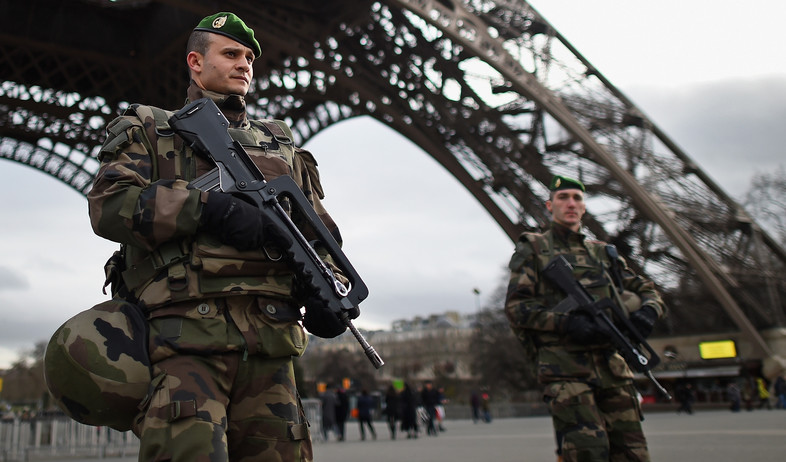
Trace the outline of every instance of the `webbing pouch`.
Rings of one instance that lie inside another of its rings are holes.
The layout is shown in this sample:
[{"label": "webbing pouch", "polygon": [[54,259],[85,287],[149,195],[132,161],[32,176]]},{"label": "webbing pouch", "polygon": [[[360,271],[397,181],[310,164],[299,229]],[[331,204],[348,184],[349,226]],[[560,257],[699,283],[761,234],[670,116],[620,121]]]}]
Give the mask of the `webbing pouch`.
[{"label": "webbing pouch", "polygon": [[178,242],[168,242],[161,245],[142,260],[122,272],[122,276],[126,286],[133,290],[139,287],[143,284],[153,279],[158,272],[164,268],[169,267],[179,267],[179,269],[173,269],[168,275],[170,281],[179,279],[185,280],[186,272],[185,268],[181,265],[176,264],[185,261],[188,257],[188,252],[183,251],[182,245],[186,245]]}]

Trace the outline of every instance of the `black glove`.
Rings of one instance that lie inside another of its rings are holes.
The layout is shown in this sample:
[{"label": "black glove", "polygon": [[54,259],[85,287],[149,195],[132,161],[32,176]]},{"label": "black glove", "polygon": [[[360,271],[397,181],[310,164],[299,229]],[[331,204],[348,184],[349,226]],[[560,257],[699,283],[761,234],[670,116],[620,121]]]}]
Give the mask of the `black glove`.
[{"label": "black glove", "polygon": [[628,316],[631,323],[637,330],[641,334],[643,338],[647,338],[651,333],[655,323],[659,318],[655,309],[648,305],[646,305],[638,310],[633,312]]},{"label": "black glove", "polygon": [[202,229],[218,237],[221,242],[232,246],[240,250],[261,249],[264,243],[271,240],[287,247],[292,244],[292,240],[288,233],[281,230],[275,224],[268,222],[257,207],[241,199],[230,194],[219,192],[210,192],[203,207],[201,221]]},{"label": "black glove", "polygon": [[[303,321],[303,326],[311,333],[319,337],[328,338],[334,338],[343,333],[348,328],[337,316],[318,299],[314,298],[307,301],[305,304],[306,309]],[[348,311],[349,319],[354,319],[358,317],[360,313],[359,308],[355,307]]]},{"label": "black glove", "polygon": [[583,311],[575,311],[570,313],[564,322],[562,330],[574,343],[585,345],[607,343],[609,339],[610,332],[607,326],[598,323],[594,317]]}]

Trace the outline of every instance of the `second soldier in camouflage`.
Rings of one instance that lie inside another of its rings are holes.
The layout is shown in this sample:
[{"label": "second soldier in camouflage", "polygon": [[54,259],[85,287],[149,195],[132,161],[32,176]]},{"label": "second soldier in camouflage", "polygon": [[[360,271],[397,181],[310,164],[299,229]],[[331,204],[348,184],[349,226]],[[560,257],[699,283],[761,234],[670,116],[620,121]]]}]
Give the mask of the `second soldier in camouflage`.
[{"label": "second soldier in camouflage", "polygon": [[552,416],[559,458],[563,461],[649,461],[646,441],[641,425],[641,410],[629,367],[608,341],[608,332],[584,312],[562,312],[555,308],[566,295],[544,279],[541,272],[552,258],[559,255],[566,257],[574,269],[574,276],[597,300],[607,297],[619,300],[630,314],[630,320],[644,336],[649,334],[656,320],[664,314],[664,306],[652,283],[631,273],[622,257],[617,262],[624,290],[616,297],[609,273],[612,263],[605,249],[605,243],[588,239],[581,231],[581,220],[585,212],[584,185],[577,180],[557,176],[552,180],[550,198],[546,205],[552,215],[551,228],[543,233],[525,233],[519,238],[509,266],[511,272],[505,308],[510,325],[532,359],[537,362],[539,382],[544,386],[543,395]]}]

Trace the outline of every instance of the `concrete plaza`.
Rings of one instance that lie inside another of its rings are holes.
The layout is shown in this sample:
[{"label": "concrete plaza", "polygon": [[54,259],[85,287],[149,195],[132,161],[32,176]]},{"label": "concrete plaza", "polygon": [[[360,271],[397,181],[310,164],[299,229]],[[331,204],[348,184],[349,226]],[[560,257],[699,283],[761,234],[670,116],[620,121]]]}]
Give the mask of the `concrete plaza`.
[{"label": "concrete plaza", "polygon": [[[315,462],[391,462],[414,461],[432,462],[451,461],[555,461],[554,443],[550,419],[546,417],[496,419],[490,423],[474,423],[470,420],[448,420],[445,424],[447,431],[431,438],[422,434],[416,439],[399,438],[391,441],[385,422],[375,422],[377,439],[360,440],[357,422],[347,422],[347,440],[339,443],[332,434],[328,441],[318,441],[314,443]],[[644,425],[653,461],[684,462],[704,461],[721,462],[758,462],[783,460],[786,453],[786,410],[762,410],[734,413],[724,410],[698,411],[692,415],[663,412],[646,414]],[[134,462],[136,457],[103,459],[115,462]],[[50,460],[77,462],[76,459],[63,459]],[[94,461],[98,459],[82,459],[78,462]]]},{"label": "concrete plaza", "polygon": [[[356,462],[372,460],[378,462],[422,461],[426,462],[461,461],[556,461],[553,433],[549,416],[510,419],[499,419],[486,424],[463,420],[446,422],[446,432],[436,437],[420,436],[417,440],[399,439],[391,441],[387,429],[382,422],[374,424],[378,435],[377,440],[360,441],[356,422],[348,424],[348,440],[344,442],[329,441],[315,445],[315,462]],[[654,413],[646,415],[644,426],[653,461],[686,462],[691,461],[734,462],[757,462],[783,460],[786,455],[786,411],[779,410],[753,412],[705,411],[690,415],[671,413]]]}]

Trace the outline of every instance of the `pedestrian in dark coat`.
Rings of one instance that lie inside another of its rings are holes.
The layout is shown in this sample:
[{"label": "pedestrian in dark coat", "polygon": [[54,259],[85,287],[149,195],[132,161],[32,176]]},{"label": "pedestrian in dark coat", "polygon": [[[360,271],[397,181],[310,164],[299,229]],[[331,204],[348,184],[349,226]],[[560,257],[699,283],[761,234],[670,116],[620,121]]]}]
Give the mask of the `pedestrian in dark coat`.
[{"label": "pedestrian in dark coat", "polygon": [[417,413],[416,409],[418,404],[416,395],[409,385],[406,383],[403,392],[402,390],[401,399],[402,420],[401,425],[402,431],[407,433],[407,439],[417,438],[418,431],[417,420]]},{"label": "pedestrian in dark coat", "polygon": [[385,408],[384,412],[387,420],[391,438],[392,440],[396,439],[396,427],[401,414],[400,410],[399,395],[397,391],[393,385],[390,385],[387,390],[385,397]]},{"label": "pedestrian in dark coat", "polygon": [[336,411],[336,426],[338,430],[338,437],[339,441],[344,441],[345,437],[345,424],[349,414],[349,401],[345,391],[340,387],[336,389],[337,402]]},{"label": "pedestrian in dark coat", "polygon": [[376,433],[373,424],[373,417],[374,401],[366,389],[363,389],[357,401],[358,417],[359,426],[360,428],[361,440],[365,440],[365,428],[368,427],[373,439],[376,440]]}]

